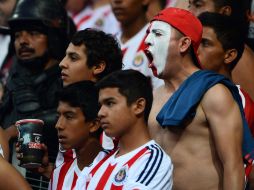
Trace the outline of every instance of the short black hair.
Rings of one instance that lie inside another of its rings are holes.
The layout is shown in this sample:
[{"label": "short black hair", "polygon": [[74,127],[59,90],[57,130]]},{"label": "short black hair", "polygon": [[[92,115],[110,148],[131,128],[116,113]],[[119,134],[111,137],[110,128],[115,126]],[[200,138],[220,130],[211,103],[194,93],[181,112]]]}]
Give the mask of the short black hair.
[{"label": "short black hair", "polygon": [[[80,81],[82,82],[77,82],[69,85],[60,89],[57,93],[58,101],[66,103],[72,107],[80,108],[87,122],[94,121],[98,118],[99,105],[98,102],[98,91],[95,86],[95,83],[91,81]],[[99,138],[101,133],[102,133],[102,129],[100,128],[92,135],[94,135],[98,138]]]},{"label": "short black hair", "polygon": [[99,80],[110,73],[114,71],[121,70],[122,68],[122,52],[119,44],[117,40],[110,34],[106,34],[105,32],[95,29],[88,28],[77,32],[73,37],[71,41],[71,43],[75,45],[75,46],[79,46],[83,44],[86,48],[87,61],[87,65],[90,69],[93,66],[99,65],[102,61],[105,62],[106,66],[105,70],[102,73],[98,74],[97,79]]},{"label": "short black hair", "polygon": [[111,74],[102,79],[101,81],[97,82],[96,87],[99,89],[115,87],[119,89],[119,93],[126,97],[127,101],[127,105],[130,105],[140,98],[144,98],[146,100],[146,104],[144,112],[144,117],[146,124],[148,121],[149,114],[152,106],[153,97],[152,88],[151,78],[144,75],[138,71],[130,69],[127,70],[123,70],[114,72]]},{"label": "short black hair", "polygon": [[209,27],[213,29],[216,35],[224,50],[225,51],[232,49],[236,49],[237,51],[237,56],[230,66],[231,68],[229,69],[233,69],[241,57],[243,53],[244,49],[244,39],[243,34],[244,36],[244,31],[242,30],[241,23],[238,23],[233,17],[224,15],[217,13],[205,12],[201,14],[198,17],[204,27]]},{"label": "short black hair", "polygon": [[99,109],[98,98],[98,91],[95,87],[95,86],[94,82],[90,81],[80,81],[82,82],[77,82],[64,87],[57,92],[58,101],[64,102],[68,104],[73,107],[79,107],[82,111],[87,121],[92,121],[96,119],[98,114]]}]

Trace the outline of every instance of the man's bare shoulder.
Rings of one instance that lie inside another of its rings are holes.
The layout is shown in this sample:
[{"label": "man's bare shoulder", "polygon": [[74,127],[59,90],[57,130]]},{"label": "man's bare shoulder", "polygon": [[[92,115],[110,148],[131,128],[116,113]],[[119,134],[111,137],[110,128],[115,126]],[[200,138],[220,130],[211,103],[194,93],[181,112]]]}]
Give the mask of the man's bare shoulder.
[{"label": "man's bare shoulder", "polygon": [[229,107],[234,106],[232,105],[237,105],[236,101],[234,99],[232,94],[228,88],[224,85],[219,83],[210,88],[205,94],[201,101],[203,106],[209,110],[213,111],[220,112],[224,110],[227,111]]}]

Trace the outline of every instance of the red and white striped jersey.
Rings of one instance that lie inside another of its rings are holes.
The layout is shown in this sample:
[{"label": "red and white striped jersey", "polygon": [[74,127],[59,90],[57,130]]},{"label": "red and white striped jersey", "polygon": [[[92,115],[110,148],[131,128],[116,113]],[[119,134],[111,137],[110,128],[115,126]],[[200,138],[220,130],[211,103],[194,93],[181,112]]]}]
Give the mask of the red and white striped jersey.
[{"label": "red and white striped jersey", "polygon": [[242,100],[242,104],[244,109],[245,117],[247,121],[249,127],[253,137],[254,137],[254,103],[250,97],[247,92],[245,92],[242,88],[241,89],[239,85],[237,85],[239,92],[240,95]]},{"label": "red and white striped jersey", "polygon": [[172,176],[173,166],[170,158],[155,141],[152,140],[140,147],[126,154],[116,157],[118,151],[112,151],[100,161],[94,162],[89,168],[85,168],[82,172],[77,181],[76,190],[113,190],[111,189],[120,190],[140,190],[150,189],[157,190],[170,190],[172,187]]},{"label": "red and white striped jersey", "polygon": [[110,5],[108,4],[93,10],[91,6],[86,6],[81,12],[76,15],[72,15],[73,20],[77,27],[77,30],[82,30],[88,28],[95,28],[111,34],[115,34],[120,31],[120,26],[113,13]]},{"label": "red and white striped jersey", "polygon": [[[55,168],[52,173],[51,176],[49,185],[48,189],[51,190],[72,190],[74,189],[79,175],[80,175],[81,171],[78,166],[77,164],[77,160],[75,150],[73,150],[75,149],[64,152],[64,153],[59,151],[58,154],[56,161]],[[108,152],[105,151],[101,151],[99,155],[97,156],[95,161],[97,162],[104,158],[105,156]]]},{"label": "red and white striped jersey", "polygon": [[80,30],[80,26],[88,20],[89,20],[91,16],[93,11],[91,6],[87,5],[83,10],[78,13],[74,15],[74,14],[69,13],[70,16],[73,20],[77,28],[77,30]]},{"label": "red and white striped jersey", "polygon": [[141,29],[138,33],[126,42],[124,43],[121,42],[121,32],[115,35],[120,43],[120,44],[123,54],[123,65],[124,63],[123,69],[132,69],[140,71],[142,73],[147,76],[150,76],[152,80],[153,85],[154,89],[164,84],[163,80],[159,79],[153,75],[152,71],[148,66],[149,62],[144,52],[144,50],[146,47],[145,43],[144,43],[146,35],[146,32],[148,25],[147,25]]},{"label": "red and white striped jersey", "polygon": [[81,172],[77,165],[77,161],[75,152],[76,151],[72,150],[64,153],[59,151],[58,154],[55,165],[55,169],[53,171],[51,175],[49,187],[48,189],[51,190],[71,190],[75,187],[78,176]]}]

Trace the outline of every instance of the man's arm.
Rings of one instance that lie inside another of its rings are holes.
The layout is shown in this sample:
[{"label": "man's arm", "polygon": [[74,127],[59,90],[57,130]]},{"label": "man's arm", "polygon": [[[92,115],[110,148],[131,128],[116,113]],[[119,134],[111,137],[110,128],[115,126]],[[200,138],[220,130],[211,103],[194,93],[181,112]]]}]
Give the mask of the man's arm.
[{"label": "man's arm", "polygon": [[18,190],[16,189],[23,190],[31,190],[31,188],[29,185],[21,175],[18,171],[16,171],[14,167],[7,162],[1,155],[0,158],[0,189],[11,190]]},{"label": "man's arm", "polygon": [[211,131],[219,158],[223,168],[223,189],[228,189],[235,190],[244,189],[244,169],[242,155],[242,148],[243,128],[242,119],[239,107],[237,103],[233,98],[231,92],[223,84],[218,84],[213,87],[209,89],[203,98],[201,103],[210,126]]}]

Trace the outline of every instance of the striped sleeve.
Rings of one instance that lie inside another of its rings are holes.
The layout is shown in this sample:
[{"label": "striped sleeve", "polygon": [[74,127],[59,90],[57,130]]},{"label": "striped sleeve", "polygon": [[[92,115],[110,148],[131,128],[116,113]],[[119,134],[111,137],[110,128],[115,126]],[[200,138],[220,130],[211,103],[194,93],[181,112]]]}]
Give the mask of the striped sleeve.
[{"label": "striped sleeve", "polygon": [[173,165],[172,165],[170,157],[165,153],[159,145],[155,144],[152,144],[147,147],[148,150],[146,154],[136,162],[130,172],[130,177],[124,188],[125,189],[131,188],[132,189],[147,189],[170,190],[172,187],[172,177]]}]

